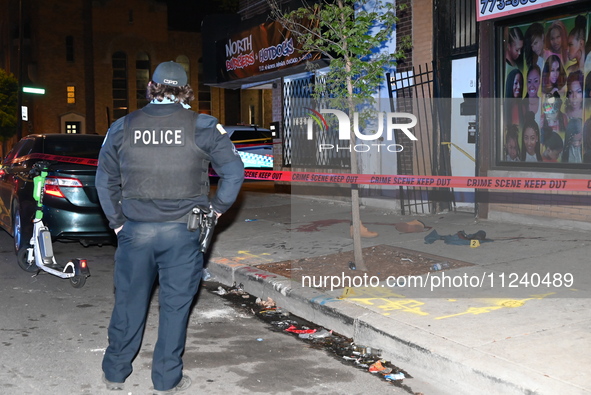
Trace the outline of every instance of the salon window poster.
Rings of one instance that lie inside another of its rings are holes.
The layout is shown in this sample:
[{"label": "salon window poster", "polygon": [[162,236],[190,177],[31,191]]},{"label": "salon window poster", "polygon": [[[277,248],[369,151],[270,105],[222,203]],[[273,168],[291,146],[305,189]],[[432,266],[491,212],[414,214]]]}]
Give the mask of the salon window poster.
[{"label": "salon window poster", "polygon": [[557,19],[548,19],[527,24],[507,26],[503,28],[503,47],[504,51],[503,98],[502,110],[503,118],[502,154],[501,162],[535,162],[546,165],[554,162],[558,167],[562,163],[591,165],[591,12]]}]

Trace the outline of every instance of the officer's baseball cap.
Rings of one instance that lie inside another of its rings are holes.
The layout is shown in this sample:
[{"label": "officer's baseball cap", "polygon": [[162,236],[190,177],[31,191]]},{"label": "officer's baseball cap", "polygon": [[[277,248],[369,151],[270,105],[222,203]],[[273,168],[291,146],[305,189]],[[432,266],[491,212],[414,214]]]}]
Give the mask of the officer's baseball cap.
[{"label": "officer's baseball cap", "polygon": [[153,74],[152,80],[157,83],[175,87],[183,86],[187,84],[187,75],[183,66],[178,63],[171,61],[167,62],[164,62],[158,65],[155,70]]}]

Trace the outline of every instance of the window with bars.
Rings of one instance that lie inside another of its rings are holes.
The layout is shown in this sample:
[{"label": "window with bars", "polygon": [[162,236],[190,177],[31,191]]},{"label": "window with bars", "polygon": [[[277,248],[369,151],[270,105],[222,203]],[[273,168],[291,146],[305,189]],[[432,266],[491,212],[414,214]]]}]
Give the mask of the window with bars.
[{"label": "window with bars", "polygon": [[452,8],[451,17],[453,20],[451,26],[454,26],[454,33],[452,47],[452,52],[454,55],[458,55],[477,50],[477,33],[476,10],[476,5],[474,0],[457,0],[449,3]]},{"label": "window with bars", "polygon": [[127,55],[123,52],[117,52],[112,55],[112,67],[113,71],[112,82],[113,112],[114,120],[125,116],[128,112],[129,107],[128,100],[127,73]]},{"label": "window with bars", "polygon": [[136,62],[136,90],[137,108],[141,108],[148,104],[148,100],[146,97],[146,89],[148,84],[150,80],[150,68],[151,68],[149,55],[145,52],[141,52],[137,55]]}]

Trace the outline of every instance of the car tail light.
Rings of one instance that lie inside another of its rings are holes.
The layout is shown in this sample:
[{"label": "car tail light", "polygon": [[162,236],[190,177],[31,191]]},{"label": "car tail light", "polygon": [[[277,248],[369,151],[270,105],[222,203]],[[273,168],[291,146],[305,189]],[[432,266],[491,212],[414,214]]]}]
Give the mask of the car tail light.
[{"label": "car tail light", "polygon": [[44,193],[53,196],[63,198],[65,197],[61,191],[59,187],[83,187],[83,185],[78,179],[74,178],[49,177],[47,177],[45,181],[45,189]]}]

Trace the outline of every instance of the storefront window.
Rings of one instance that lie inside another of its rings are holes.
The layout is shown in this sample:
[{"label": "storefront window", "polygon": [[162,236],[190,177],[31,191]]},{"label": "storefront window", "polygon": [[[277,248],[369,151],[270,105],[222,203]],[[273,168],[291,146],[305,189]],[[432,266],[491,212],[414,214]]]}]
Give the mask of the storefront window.
[{"label": "storefront window", "polygon": [[506,164],[510,162],[526,162],[530,166],[559,167],[589,167],[591,163],[591,13],[586,13],[533,21],[529,23],[503,26],[502,109],[502,134],[498,140],[500,144],[500,161]]}]

